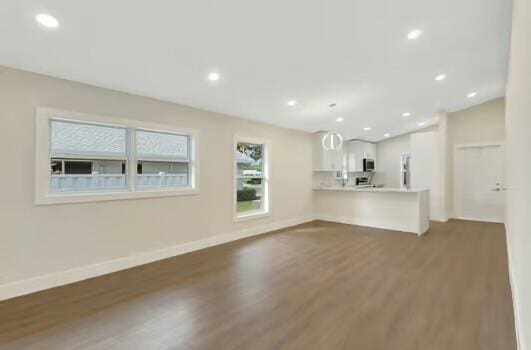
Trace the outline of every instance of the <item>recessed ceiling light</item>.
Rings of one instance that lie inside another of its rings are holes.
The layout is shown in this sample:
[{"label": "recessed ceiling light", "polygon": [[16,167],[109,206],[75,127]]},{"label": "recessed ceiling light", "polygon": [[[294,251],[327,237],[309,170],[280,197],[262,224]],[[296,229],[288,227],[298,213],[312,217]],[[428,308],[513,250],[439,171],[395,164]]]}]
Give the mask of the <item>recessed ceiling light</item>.
[{"label": "recessed ceiling light", "polygon": [[59,27],[59,21],[54,17],[48,14],[42,13],[35,15],[35,20],[41,25],[47,28],[54,29]]},{"label": "recessed ceiling light", "polygon": [[364,127],[363,130],[365,131],[369,131],[373,129],[370,127]]},{"label": "recessed ceiling light", "polygon": [[339,118],[336,118],[336,122],[343,122],[344,120],[345,119],[341,117],[337,117]]},{"label": "recessed ceiling light", "polygon": [[295,100],[291,100],[287,102],[287,105],[291,107],[295,106],[296,104],[297,106],[297,101]]},{"label": "recessed ceiling light", "polygon": [[440,74],[436,76],[435,79],[437,81],[442,81],[446,79],[447,75],[445,74]]},{"label": "recessed ceiling light", "polygon": [[386,133],[382,136],[387,137],[391,136],[391,134],[390,133]]},{"label": "recessed ceiling light", "polygon": [[468,94],[467,95],[468,98],[472,98],[476,96],[477,94],[477,92],[472,92]]},{"label": "recessed ceiling light", "polygon": [[212,72],[208,74],[208,80],[213,81],[218,81],[220,78],[220,74],[216,72]]},{"label": "recessed ceiling light", "polygon": [[407,112],[406,112],[402,114],[403,117],[407,117],[411,116],[411,113]]},{"label": "recessed ceiling light", "polygon": [[425,122],[420,122],[419,121],[418,126],[424,126],[425,124]]},{"label": "recessed ceiling light", "polygon": [[422,30],[418,29],[413,29],[415,30],[410,31],[407,36],[409,40],[413,40],[419,38],[422,34]]}]

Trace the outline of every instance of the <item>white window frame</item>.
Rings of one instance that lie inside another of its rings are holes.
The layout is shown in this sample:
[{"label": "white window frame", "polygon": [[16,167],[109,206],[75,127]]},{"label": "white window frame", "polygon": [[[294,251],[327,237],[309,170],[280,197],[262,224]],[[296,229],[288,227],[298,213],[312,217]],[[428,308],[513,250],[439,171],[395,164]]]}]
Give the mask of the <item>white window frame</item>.
[{"label": "white window frame", "polygon": [[[250,137],[235,135],[232,151],[233,163],[233,218],[235,222],[256,219],[266,217],[271,214],[271,201],[270,193],[271,189],[270,178],[270,160],[271,148],[270,143],[268,140],[260,138]],[[264,195],[262,199],[262,209],[257,211],[252,211],[242,214],[238,214],[237,209],[237,199],[238,179],[245,178],[250,178],[262,178],[264,183]],[[263,172],[262,176],[249,176],[243,177],[238,175],[237,160],[235,153],[237,148],[238,143],[246,143],[263,145],[263,159],[262,157]]]},{"label": "white window frame", "polygon": [[[168,125],[142,122],[123,118],[81,113],[72,111],[59,110],[46,107],[37,107],[36,112],[36,147],[35,205],[41,205],[103,201],[127,199],[193,195],[199,194],[199,154],[198,145],[199,133],[195,130],[178,128]],[[128,130],[127,159],[126,173],[127,179],[127,185],[125,189],[60,192],[51,192],[50,188],[51,180],[50,162],[51,156],[51,131],[50,124],[51,120],[61,120],[90,123],[126,128]],[[137,161],[136,156],[136,129],[159,132],[181,134],[189,137],[189,185],[181,187],[136,188]]]}]

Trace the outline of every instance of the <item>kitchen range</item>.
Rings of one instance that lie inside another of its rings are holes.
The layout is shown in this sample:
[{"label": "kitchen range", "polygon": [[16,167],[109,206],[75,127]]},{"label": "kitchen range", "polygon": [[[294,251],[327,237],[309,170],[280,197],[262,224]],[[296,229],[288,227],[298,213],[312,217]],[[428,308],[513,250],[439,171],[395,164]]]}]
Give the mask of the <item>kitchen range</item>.
[{"label": "kitchen range", "polygon": [[314,137],[313,158],[313,183],[316,217],[321,220],[373,227],[414,233],[420,236],[429,229],[429,189],[410,189],[406,181],[401,188],[391,188],[373,181],[378,170],[377,144],[367,142],[360,140],[351,140],[338,143],[326,143],[327,147],[323,147],[323,141],[329,133],[316,133]]}]

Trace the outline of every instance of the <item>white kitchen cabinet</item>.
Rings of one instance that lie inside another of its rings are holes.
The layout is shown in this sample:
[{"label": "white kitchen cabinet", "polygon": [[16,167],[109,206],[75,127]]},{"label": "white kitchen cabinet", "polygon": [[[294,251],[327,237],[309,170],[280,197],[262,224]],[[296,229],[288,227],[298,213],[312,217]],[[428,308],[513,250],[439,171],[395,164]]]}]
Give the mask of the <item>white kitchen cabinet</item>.
[{"label": "white kitchen cabinet", "polygon": [[341,171],[343,167],[343,151],[344,147],[339,150],[325,150],[322,144],[322,139],[325,133],[315,133],[313,141],[313,171]]},{"label": "white kitchen cabinet", "polygon": [[376,155],[377,151],[376,144],[367,142],[364,142],[364,158],[376,160],[377,154]]},{"label": "white kitchen cabinet", "polygon": [[364,143],[362,141],[355,140],[346,142],[347,158],[347,164],[348,172],[363,172]]},{"label": "white kitchen cabinet", "polygon": [[376,161],[377,153],[377,148],[376,144],[371,143],[359,140],[352,140],[346,142],[347,161],[348,172],[363,172],[363,158],[372,159]]}]

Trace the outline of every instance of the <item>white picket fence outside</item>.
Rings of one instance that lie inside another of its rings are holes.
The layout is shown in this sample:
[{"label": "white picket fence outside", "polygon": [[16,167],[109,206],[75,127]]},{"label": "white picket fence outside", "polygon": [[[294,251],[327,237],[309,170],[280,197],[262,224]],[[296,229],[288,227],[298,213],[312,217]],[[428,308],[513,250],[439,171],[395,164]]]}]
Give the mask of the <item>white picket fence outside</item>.
[{"label": "white picket fence outside", "polygon": [[138,174],[137,177],[137,187],[171,187],[188,186],[188,174]]},{"label": "white picket fence outside", "polygon": [[94,174],[92,175],[52,175],[51,180],[51,192],[83,191],[86,190],[117,189],[126,189],[126,176],[121,174],[115,174],[111,175],[107,174]]},{"label": "white picket fence outside", "polygon": [[[127,188],[127,176],[123,174],[93,174],[91,175],[52,175],[51,180],[51,192],[59,192],[97,190],[110,190],[123,189]],[[139,174],[137,177],[137,187],[141,188],[160,187],[176,187],[188,185],[188,174]]]}]

